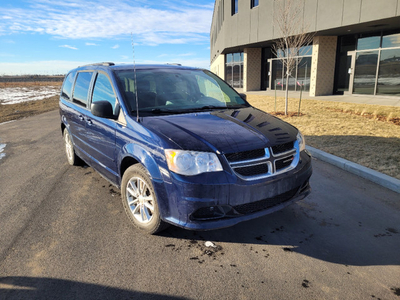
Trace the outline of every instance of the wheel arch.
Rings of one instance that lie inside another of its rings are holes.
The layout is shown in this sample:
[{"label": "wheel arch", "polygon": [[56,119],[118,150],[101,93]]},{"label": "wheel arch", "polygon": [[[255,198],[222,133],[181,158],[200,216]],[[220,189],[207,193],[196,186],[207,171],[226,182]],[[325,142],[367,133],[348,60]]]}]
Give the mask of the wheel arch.
[{"label": "wheel arch", "polygon": [[69,126],[69,125],[65,116],[65,115],[62,114],[60,119],[61,123],[60,121],[61,134],[63,134],[65,129],[67,128],[68,131],[69,129],[68,130]]},{"label": "wheel arch", "polygon": [[66,126],[62,121],[61,124],[61,133],[62,135],[64,131],[66,127]]},{"label": "wheel arch", "polygon": [[120,177],[122,178],[126,170],[131,166],[139,163],[139,161],[133,157],[129,156],[125,156],[121,162],[120,167]]},{"label": "wheel arch", "polygon": [[126,170],[131,166],[138,163],[142,164],[146,169],[150,176],[152,180],[156,180],[157,181],[162,180],[161,172],[160,171],[158,165],[152,155],[142,147],[136,144],[128,144],[123,149],[123,154],[121,159],[119,171],[121,180]]}]

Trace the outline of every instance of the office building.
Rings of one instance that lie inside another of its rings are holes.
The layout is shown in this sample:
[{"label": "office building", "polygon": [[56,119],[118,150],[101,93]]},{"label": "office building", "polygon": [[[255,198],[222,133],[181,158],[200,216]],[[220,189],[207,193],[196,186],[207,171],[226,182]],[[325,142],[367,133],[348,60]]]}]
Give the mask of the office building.
[{"label": "office building", "polygon": [[[308,25],[308,32],[314,34],[312,43],[302,48],[298,54],[298,64],[288,83],[290,90],[298,90],[300,86],[312,96],[347,93],[386,96],[400,96],[400,0],[291,0],[300,2],[302,22]],[[210,34],[211,70],[236,88],[248,91],[284,89],[286,84],[285,73],[281,60],[275,56],[272,47],[276,39],[280,38],[279,31],[274,24],[274,16],[277,12],[277,0],[216,0]]]}]

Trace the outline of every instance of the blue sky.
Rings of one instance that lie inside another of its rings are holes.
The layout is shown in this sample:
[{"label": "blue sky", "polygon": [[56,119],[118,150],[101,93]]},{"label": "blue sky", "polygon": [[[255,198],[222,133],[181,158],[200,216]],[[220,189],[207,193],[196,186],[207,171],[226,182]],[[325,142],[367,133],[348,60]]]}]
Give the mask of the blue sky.
[{"label": "blue sky", "polygon": [[0,0],[0,75],[11,74],[61,74],[80,65],[94,62],[111,61],[121,63],[131,63],[133,59],[131,36],[132,31],[135,47],[135,63],[177,63],[197,67],[209,68],[209,35],[214,4],[214,0],[179,1],[175,0],[86,0]]}]

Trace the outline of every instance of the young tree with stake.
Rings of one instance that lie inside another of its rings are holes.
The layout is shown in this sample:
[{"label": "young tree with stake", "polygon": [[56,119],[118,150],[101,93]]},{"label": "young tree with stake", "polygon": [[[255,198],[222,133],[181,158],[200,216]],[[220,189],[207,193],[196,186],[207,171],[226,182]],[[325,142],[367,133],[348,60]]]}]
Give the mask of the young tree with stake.
[{"label": "young tree with stake", "polygon": [[288,96],[289,78],[300,62],[299,52],[302,47],[311,44],[313,39],[314,34],[308,33],[308,27],[303,17],[303,1],[299,0],[275,0],[274,21],[276,35],[281,37],[276,40],[272,48],[273,51],[276,56],[281,62],[284,70],[286,70],[285,77],[286,77],[285,100],[285,115],[288,115]]}]

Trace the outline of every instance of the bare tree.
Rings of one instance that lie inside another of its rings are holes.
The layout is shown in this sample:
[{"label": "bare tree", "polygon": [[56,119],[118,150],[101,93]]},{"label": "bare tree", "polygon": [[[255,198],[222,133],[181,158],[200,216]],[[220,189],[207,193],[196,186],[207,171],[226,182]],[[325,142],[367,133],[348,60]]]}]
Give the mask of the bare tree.
[{"label": "bare tree", "polygon": [[311,44],[313,39],[314,34],[308,32],[309,26],[303,18],[303,0],[275,0],[274,18],[275,34],[281,37],[273,44],[272,49],[277,58],[279,58],[286,73],[285,106],[285,115],[288,115],[288,95],[289,79],[298,64],[300,63],[301,59],[299,55],[301,47]]}]

